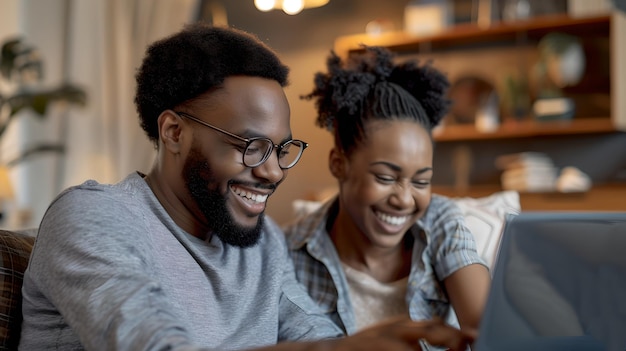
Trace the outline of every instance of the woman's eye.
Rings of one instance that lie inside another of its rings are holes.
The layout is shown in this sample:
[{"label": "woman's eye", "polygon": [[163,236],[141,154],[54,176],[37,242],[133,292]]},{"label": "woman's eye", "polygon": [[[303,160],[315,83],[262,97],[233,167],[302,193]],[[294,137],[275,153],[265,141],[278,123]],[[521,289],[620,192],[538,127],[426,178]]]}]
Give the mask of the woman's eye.
[{"label": "woman's eye", "polygon": [[428,180],[417,180],[412,182],[413,186],[417,188],[423,188],[427,187],[432,183]]},{"label": "woman's eye", "polygon": [[375,178],[379,181],[385,183],[395,182],[395,178],[390,176],[382,175],[375,175]]}]

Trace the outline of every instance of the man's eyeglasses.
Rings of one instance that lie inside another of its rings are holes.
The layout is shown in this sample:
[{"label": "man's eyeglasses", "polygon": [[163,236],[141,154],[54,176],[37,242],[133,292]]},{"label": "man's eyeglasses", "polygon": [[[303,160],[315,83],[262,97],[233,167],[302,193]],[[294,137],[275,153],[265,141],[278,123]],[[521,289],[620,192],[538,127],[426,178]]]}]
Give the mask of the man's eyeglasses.
[{"label": "man's eyeglasses", "polygon": [[299,140],[290,140],[278,145],[273,143],[270,139],[263,137],[245,138],[232,133],[212,125],[193,116],[183,112],[174,112],[178,115],[189,119],[209,128],[246,143],[243,153],[243,164],[248,167],[253,168],[259,166],[267,161],[274,149],[277,148],[278,162],[281,169],[288,169],[294,166],[300,159],[304,150],[309,146],[306,142]]}]

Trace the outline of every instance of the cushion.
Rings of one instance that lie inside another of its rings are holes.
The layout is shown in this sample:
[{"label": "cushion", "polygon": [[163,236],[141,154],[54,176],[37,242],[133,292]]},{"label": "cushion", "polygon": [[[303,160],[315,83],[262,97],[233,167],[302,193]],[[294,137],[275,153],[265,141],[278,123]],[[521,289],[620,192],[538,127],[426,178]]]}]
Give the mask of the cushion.
[{"label": "cushion", "polygon": [[19,341],[22,316],[21,312],[22,300],[21,290],[23,278],[23,274],[27,266],[35,237],[28,235],[4,230],[0,230],[0,257],[1,255],[0,268],[0,350],[16,350]]},{"label": "cushion", "polygon": [[505,222],[507,215],[516,215],[520,213],[521,209],[519,193],[511,190],[507,190],[494,193],[488,196],[478,198],[466,197],[453,199],[463,212],[466,224],[474,236],[476,243],[478,252],[490,268],[494,267],[495,259],[499,245]]}]

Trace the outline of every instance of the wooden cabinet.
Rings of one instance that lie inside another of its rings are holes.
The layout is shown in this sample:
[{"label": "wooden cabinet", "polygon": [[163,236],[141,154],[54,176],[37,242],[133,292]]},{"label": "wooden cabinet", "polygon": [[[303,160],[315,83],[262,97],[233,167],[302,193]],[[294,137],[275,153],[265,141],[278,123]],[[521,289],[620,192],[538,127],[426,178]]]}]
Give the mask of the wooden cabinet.
[{"label": "wooden cabinet", "polygon": [[[433,132],[438,144],[436,160],[435,168],[446,177],[442,184],[435,183],[434,191],[452,196],[481,196],[501,189],[499,183],[499,172],[492,163],[498,152],[539,151],[545,146],[551,155],[562,156],[563,166],[578,162],[595,178],[592,190],[584,194],[530,193],[521,195],[523,210],[611,210],[626,211],[626,156],[626,124],[626,14],[616,11],[607,15],[573,19],[567,15],[552,15],[521,21],[496,23],[485,29],[471,24],[456,26],[436,35],[416,37],[404,32],[383,33],[377,36],[359,34],[340,37],[335,40],[335,53],[344,58],[363,50],[362,44],[386,47],[397,53],[399,59],[414,57],[432,59],[453,79],[473,69],[497,79],[494,73],[507,64],[527,73],[538,56],[536,46],[542,36],[555,31],[577,36],[584,43],[587,62],[585,78],[571,93],[581,99],[581,106],[571,120],[553,121],[537,121],[530,115],[522,119],[503,118],[497,130],[487,133],[478,131],[473,124],[447,124]],[[472,159],[481,179],[477,182],[471,181],[461,192],[450,175],[456,171],[454,166],[437,164],[454,158],[454,149],[467,148],[472,150]],[[494,166],[488,171],[487,166]],[[486,178],[486,183],[479,181]]]}]

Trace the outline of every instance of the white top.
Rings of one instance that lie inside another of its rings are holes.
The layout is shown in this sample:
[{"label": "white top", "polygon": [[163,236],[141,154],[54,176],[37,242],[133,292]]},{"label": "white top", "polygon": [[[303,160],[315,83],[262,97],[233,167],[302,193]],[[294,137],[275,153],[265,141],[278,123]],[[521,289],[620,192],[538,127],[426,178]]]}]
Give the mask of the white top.
[{"label": "white top", "polygon": [[409,316],[408,308],[405,298],[407,294],[408,276],[396,281],[388,283],[383,283],[365,273],[352,268],[341,262],[346,276],[349,288],[349,294],[355,315],[357,331],[388,318],[400,316]]}]

